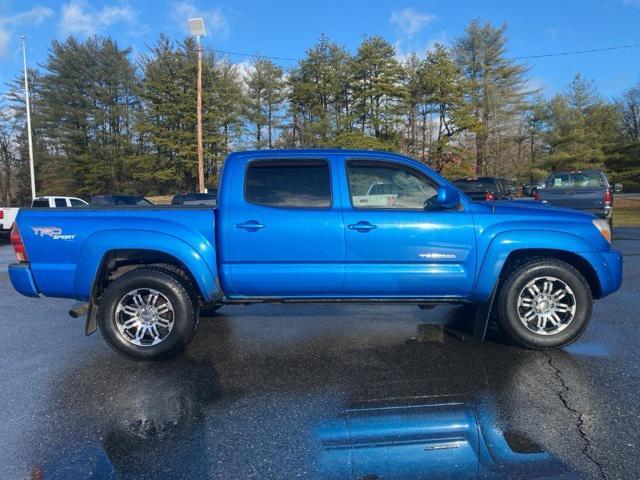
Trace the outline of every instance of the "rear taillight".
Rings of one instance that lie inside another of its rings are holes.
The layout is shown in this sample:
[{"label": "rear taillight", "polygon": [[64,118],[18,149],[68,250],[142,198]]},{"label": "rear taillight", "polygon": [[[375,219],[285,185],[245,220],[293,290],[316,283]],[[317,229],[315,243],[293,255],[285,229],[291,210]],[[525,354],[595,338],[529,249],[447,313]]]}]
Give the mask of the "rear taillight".
[{"label": "rear taillight", "polygon": [[493,201],[495,199],[494,195],[490,192],[486,192],[485,197],[485,201]]},{"label": "rear taillight", "polygon": [[10,234],[10,238],[11,244],[16,256],[16,259],[20,262],[28,262],[28,259],[25,247],[23,242],[16,222],[14,224]]},{"label": "rear taillight", "polygon": [[4,211],[2,210],[0,210],[0,220],[4,219]]},{"label": "rear taillight", "polygon": [[604,192],[604,203],[606,206],[610,206],[612,202],[612,195],[611,190],[607,189]]},{"label": "rear taillight", "polygon": [[540,199],[540,195],[538,190],[534,188],[533,195],[534,200],[539,201]]}]

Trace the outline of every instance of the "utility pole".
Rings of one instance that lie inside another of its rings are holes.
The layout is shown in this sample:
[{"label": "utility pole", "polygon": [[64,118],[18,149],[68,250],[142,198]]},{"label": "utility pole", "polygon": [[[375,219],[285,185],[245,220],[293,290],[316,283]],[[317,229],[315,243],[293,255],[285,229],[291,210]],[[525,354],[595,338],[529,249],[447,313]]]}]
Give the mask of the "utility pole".
[{"label": "utility pole", "polygon": [[196,37],[197,49],[197,97],[196,101],[197,117],[197,145],[198,167],[199,190],[202,194],[206,192],[204,174],[203,130],[202,123],[202,48],[200,38],[205,35],[204,22],[202,18],[190,18],[188,22],[191,33]]},{"label": "utility pole", "polygon": [[34,167],[33,148],[30,109],[30,99],[28,81],[28,76],[26,58],[26,37],[22,35],[23,64],[24,70],[25,97],[27,121],[28,147],[29,151],[31,188],[32,200],[36,198],[35,174]]}]

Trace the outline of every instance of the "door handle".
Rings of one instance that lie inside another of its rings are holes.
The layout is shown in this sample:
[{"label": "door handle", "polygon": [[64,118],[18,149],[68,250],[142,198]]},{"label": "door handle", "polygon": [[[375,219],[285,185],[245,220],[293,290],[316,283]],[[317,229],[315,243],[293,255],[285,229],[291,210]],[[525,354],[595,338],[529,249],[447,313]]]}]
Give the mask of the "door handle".
[{"label": "door handle", "polygon": [[235,228],[244,229],[250,232],[255,232],[265,227],[266,226],[257,221],[253,220],[249,220],[249,221],[242,223],[237,224]]},{"label": "door handle", "polygon": [[359,232],[364,233],[374,229],[377,228],[376,226],[371,224],[368,222],[364,221],[360,221],[359,223],[353,224],[348,225],[348,229],[355,230]]}]

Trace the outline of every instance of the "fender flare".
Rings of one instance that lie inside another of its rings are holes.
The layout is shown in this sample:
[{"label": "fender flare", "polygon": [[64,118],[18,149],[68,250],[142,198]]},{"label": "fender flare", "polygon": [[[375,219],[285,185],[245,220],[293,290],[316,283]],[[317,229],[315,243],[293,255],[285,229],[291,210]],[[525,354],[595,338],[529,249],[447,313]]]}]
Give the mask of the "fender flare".
[{"label": "fender flare", "polygon": [[96,277],[106,255],[115,250],[135,249],[160,252],[171,256],[183,264],[192,276],[201,295],[208,302],[217,300],[222,294],[218,285],[215,247],[201,234],[185,228],[172,229],[172,234],[139,228],[140,229],[115,229],[103,230],[95,232],[86,239],[79,257],[74,278],[74,294],[77,299],[90,300]]},{"label": "fender flare", "polygon": [[594,247],[586,239],[567,232],[541,229],[527,229],[523,230],[512,230],[499,233],[490,239],[481,262],[478,263],[478,267],[475,284],[472,296],[472,300],[476,302],[486,302],[491,296],[498,283],[507,259],[512,253],[521,250],[535,249],[574,254],[591,251]]}]

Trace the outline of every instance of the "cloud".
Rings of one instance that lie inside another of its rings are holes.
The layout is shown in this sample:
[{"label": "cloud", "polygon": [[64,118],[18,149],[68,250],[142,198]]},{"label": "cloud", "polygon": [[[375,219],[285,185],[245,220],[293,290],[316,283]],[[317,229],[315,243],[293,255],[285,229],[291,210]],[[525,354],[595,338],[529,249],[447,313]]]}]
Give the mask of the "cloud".
[{"label": "cloud", "polygon": [[216,37],[222,39],[226,39],[229,35],[229,25],[226,17],[220,8],[216,8],[205,11],[198,9],[192,1],[181,1],[172,3],[172,17],[178,25],[185,33],[189,33],[187,22],[188,18],[200,17],[204,18],[206,32],[208,36]]},{"label": "cloud", "polygon": [[404,8],[406,9],[392,11],[390,19],[391,25],[399,31],[400,35],[406,38],[413,38],[419,33],[430,23],[435,20],[436,16],[424,13],[418,12],[412,8]]},{"label": "cloud", "polygon": [[102,32],[112,25],[119,23],[124,23],[134,26],[138,26],[138,12],[128,5],[114,6],[105,6],[101,9],[97,9],[91,6],[85,0],[73,0],[62,5],[61,12],[61,16],[58,26],[59,33],[64,36],[70,35],[89,36]]},{"label": "cloud", "polygon": [[0,57],[6,56],[8,52],[10,43],[12,38],[15,34],[17,28],[25,25],[34,26],[40,25],[43,21],[53,15],[53,9],[46,7],[36,6],[27,11],[11,15],[7,15],[0,17]]}]

